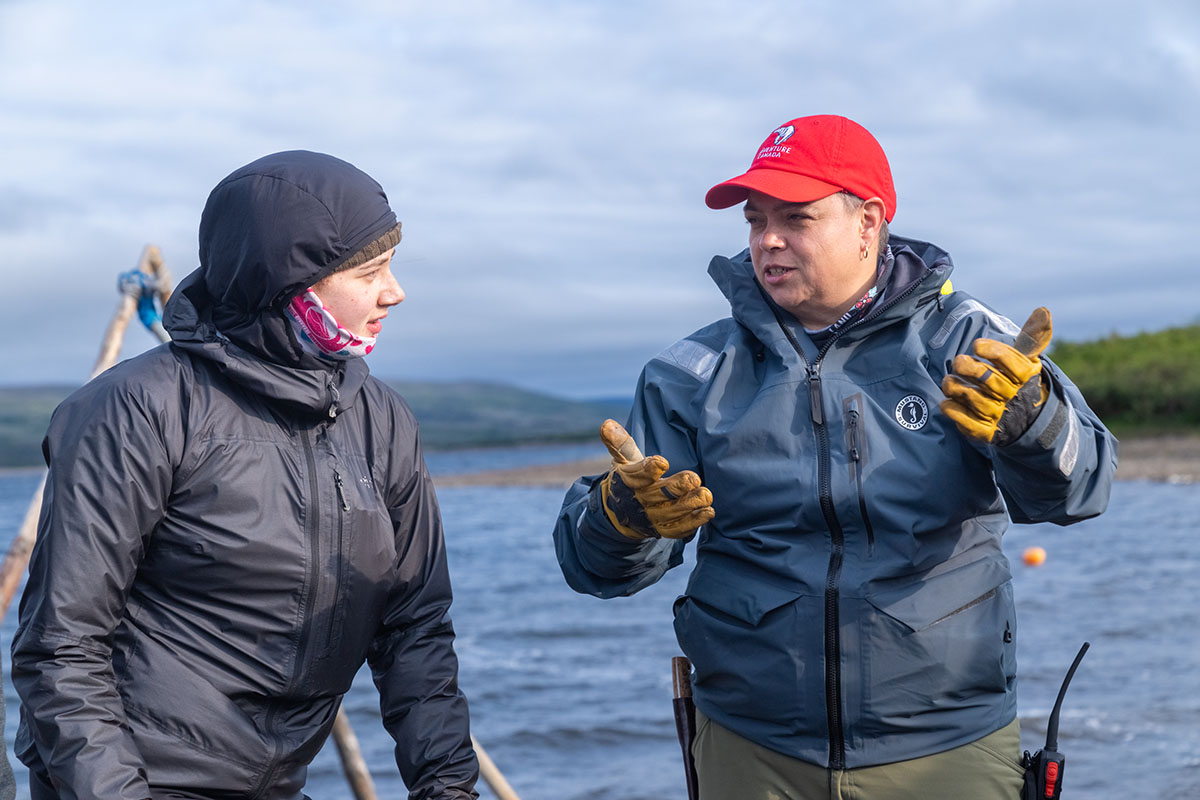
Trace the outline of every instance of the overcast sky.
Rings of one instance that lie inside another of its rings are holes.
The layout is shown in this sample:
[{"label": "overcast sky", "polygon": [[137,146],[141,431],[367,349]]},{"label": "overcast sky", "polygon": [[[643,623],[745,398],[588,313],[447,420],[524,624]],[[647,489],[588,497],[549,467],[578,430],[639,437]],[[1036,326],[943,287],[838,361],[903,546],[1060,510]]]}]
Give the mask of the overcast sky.
[{"label": "overcast sky", "polygon": [[[1193,2],[800,2],[383,2],[185,2],[0,0],[0,253],[9,346],[0,360],[0,383],[77,382],[87,374],[116,303],[115,275],[135,265],[145,243],[159,244],[177,280],[197,266],[196,226],[209,189],[233,169],[269,152],[298,148],[328,152],[351,161],[381,181],[405,228],[394,266],[409,297],[389,318],[370,364],[380,378],[417,380],[489,379],[569,396],[628,395],[644,362],[670,343],[729,311],[705,272],[710,256],[741,251],[747,232],[739,210],[711,211],[702,204],[707,187],[744,170],[768,131],[795,116],[832,112],[849,116],[873,131],[890,157],[899,197],[893,232],[937,242],[955,257],[954,283],[1019,321],[1037,304],[1052,309],[1059,338],[1076,340],[1190,324],[1200,319],[1200,273],[1195,262],[1200,200],[1200,4]],[[145,329],[130,327],[124,356],[154,344]]]}]

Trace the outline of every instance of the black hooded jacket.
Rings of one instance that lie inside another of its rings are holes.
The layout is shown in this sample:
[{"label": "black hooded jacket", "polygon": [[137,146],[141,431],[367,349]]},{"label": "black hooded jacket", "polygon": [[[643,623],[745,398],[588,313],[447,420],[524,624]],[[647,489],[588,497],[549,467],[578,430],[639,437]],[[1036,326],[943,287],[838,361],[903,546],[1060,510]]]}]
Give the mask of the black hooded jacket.
[{"label": "black hooded jacket", "polygon": [[330,732],[342,696],[366,659],[381,694],[382,722],[396,741],[396,762],[413,798],[473,798],[477,771],[452,643],[451,595],[439,512],[410,409],[396,393],[370,376],[362,359],[333,363],[303,353],[282,310],[288,299],[326,275],[383,253],[399,242],[399,226],[378,183],[351,165],[325,155],[300,151],[269,155],[229,175],[211,194],[200,225],[200,268],[182,281],[165,310],[172,342],[118,365],[77,391],[56,410],[43,446],[50,473],[13,649],[13,680],[22,701],[16,752],[39,781],[64,798],[300,798],[308,765]]}]

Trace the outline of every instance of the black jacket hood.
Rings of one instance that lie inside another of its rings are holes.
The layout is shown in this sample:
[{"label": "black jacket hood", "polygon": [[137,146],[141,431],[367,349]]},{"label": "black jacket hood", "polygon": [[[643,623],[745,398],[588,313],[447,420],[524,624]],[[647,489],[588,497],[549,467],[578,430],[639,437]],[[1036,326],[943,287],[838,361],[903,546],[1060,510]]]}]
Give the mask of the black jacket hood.
[{"label": "black jacket hood", "polygon": [[265,156],[233,172],[214,188],[203,211],[199,231],[199,268],[183,280],[167,306],[164,324],[176,342],[213,341],[218,332],[254,355],[280,366],[330,370],[330,364],[302,353],[283,311],[288,301],[321,278],[380,255],[400,242],[400,225],[380,184],[358,168],[333,156],[307,151],[288,151]]}]

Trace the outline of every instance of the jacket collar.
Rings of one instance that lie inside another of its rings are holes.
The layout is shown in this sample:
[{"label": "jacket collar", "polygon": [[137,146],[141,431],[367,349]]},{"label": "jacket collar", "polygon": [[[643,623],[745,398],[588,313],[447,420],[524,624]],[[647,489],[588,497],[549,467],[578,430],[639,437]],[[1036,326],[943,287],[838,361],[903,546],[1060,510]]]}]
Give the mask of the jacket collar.
[{"label": "jacket collar", "polygon": [[198,271],[186,277],[175,290],[166,311],[164,323],[171,335],[173,344],[194,356],[213,363],[225,376],[254,394],[316,416],[336,417],[352,406],[370,371],[362,358],[332,363],[304,353],[291,366],[278,363],[248,350],[220,332],[213,322],[202,277]]}]

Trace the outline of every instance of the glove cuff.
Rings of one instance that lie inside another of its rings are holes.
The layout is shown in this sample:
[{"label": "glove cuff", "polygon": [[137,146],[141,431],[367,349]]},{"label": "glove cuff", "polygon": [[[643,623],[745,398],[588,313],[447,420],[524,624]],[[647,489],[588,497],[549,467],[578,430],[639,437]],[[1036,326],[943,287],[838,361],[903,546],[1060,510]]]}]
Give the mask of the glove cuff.
[{"label": "glove cuff", "polygon": [[1006,406],[997,426],[991,443],[998,447],[1003,447],[1016,441],[1030,429],[1038,417],[1049,395],[1050,387],[1044,368],[1036,377],[1024,383]]},{"label": "glove cuff", "polygon": [[610,470],[601,482],[601,501],[605,514],[609,521],[618,532],[630,539],[641,540],[648,538],[658,538],[658,534],[632,490]]}]

